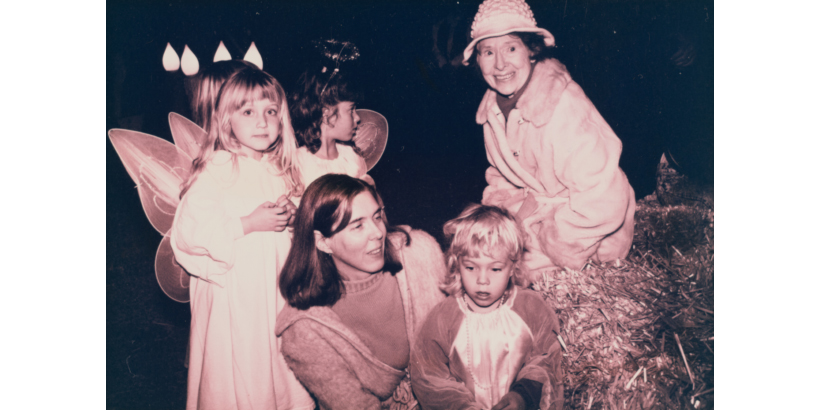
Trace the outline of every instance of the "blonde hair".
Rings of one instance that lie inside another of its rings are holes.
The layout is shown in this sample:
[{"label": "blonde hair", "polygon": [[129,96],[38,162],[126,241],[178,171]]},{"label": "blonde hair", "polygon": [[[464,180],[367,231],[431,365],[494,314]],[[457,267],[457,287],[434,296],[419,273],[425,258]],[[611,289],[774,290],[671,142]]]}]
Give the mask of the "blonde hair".
[{"label": "blonde hair", "polygon": [[243,60],[225,60],[223,61],[215,62],[202,70],[198,73],[192,86],[191,106],[193,119],[195,123],[208,132],[212,115],[216,107],[216,101],[221,87],[226,80],[230,78],[232,74],[246,67],[255,67]]},{"label": "blonde hair", "polygon": [[216,107],[210,121],[207,139],[193,165],[190,177],[181,190],[180,198],[184,195],[213,156],[216,151],[222,150],[231,152],[235,168],[238,164],[236,156],[240,153],[240,144],[233,133],[230,121],[231,115],[247,103],[266,99],[279,104],[280,136],[265,153],[271,153],[270,160],[281,173],[292,196],[301,196],[303,189],[300,182],[301,178],[293,162],[297,147],[294,132],[292,127],[285,93],[278,81],[267,73],[254,67],[248,67],[235,72],[222,86],[216,101]]},{"label": "blonde hair", "polygon": [[503,252],[513,264],[512,282],[518,286],[525,287],[529,285],[526,272],[522,264],[524,248],[524,235],[519,226],[511,215],[505,210],[498,207],[473,204],[467,207],[458,217],[445,223],[444,228],[444,233],[449,246],[445,256],[448,271],[440,287],[444,291],[449,295],[460,294],[463,290],[459,266],[460,259],[464,257],[477,257],[481,255],[492,255]]}]

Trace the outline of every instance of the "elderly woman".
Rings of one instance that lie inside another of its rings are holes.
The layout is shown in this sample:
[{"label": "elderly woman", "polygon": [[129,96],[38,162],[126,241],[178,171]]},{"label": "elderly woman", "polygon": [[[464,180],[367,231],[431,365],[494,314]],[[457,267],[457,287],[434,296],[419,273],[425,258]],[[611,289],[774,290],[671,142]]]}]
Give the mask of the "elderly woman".
[{"label": "elderly woman", "polygon": [[543,272],[564,268],[581,269],[588,261],[609,262],[626,256],[631,246],[635,205],[634,192],[620,166],[621,142],[562,64],[548,57],[548,48],[554,46],[554,37],[547,30],[537,27],[529,6],[522,0],[486,0],[480,7],[472,25],[471,40],[464,52],[465,65],[476,64],[489,87],[477,111],[477,123],[483,125],[485,147],[491,165],[486,172],[487,185],[481,203],[505,208],[513,213],[526,230],[528,251],[524,261],[536,279]]},{"label": "elderly woman", "polygon": [[429,310],[445,297],[437,286],[446,271],[442,252],[435,239],[422,231],[390,228],[385,218],[382,201],[374,187],[360,180],[345,175],[329,174],[317,179],[307,188],[295,217],[292,248],[280,276],[280,289],[290,304],[278,315],[276,334],[282,338],[282,354],[296,376],[315,398],[322,409],[371,409],[375,408],[412,409],[416,404],[409,384],[408,369],[410,348],[415,342],[416,329],[422,324]]}]

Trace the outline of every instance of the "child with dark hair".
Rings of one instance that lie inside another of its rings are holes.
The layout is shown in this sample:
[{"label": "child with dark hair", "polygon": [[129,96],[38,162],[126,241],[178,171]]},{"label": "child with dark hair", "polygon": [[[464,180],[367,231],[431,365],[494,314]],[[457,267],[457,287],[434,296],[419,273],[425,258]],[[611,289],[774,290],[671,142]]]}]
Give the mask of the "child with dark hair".
[{"label": "child with dark hair", "polygon": [[444,232],[451,245],[445,256],[449,271],[442,287],[450,296],[431,311],[419,333],[411,353],[411,376],[414,392],[423,409],[561,409],[563,405],[563,376],[561,368],[561,352],[557,338],[558,320],[551,306],[538,294],[522,287],[528,285],[526,271],[522,269],[525,236],[508,211],[492,206],[471,205],[456,218],[444,224]]},{"label": "child with dark hair", "polygon": [[342,75],[335,71],[312,75],[305,72],[300,78],[296,91],[290,94],[290,107],[293,126],[300,147],[297,151],[295,161],[302,174],[302,181],[305,187],[322,175],[330,173],[343,174],[362,179],[373,184],[372,178],[366,174],[367,167],[364,159],[359,153],[352,140],[357,130],[360,119],[356,111],[356,101],[358,97]]}]

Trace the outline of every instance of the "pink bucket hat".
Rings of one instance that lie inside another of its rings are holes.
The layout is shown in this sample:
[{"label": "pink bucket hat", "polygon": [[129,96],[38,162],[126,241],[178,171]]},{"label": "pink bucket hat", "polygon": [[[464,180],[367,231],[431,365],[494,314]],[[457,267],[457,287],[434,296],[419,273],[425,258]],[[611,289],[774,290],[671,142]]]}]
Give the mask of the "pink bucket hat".
[{"label": "pink bucket hat", "polygon": [[486,0],[480,5],[471,28],[471,41],[464,51],[463,65],[468,65],[468,61],[474,50],[477,43],[485,38],[501,36],[513,32],[529,32],[543,35],[546,46],[550,47],[555,45],[554,37],[550,32],[537,26],[532,12],[528,4],[523,0]]}]

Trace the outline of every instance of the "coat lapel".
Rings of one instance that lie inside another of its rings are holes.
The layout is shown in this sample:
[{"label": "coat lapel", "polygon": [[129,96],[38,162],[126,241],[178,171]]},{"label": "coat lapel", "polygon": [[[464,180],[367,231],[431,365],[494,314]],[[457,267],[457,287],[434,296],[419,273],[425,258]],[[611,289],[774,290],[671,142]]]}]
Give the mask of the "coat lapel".
[{"label": "coat lapel", "polygon": [[[556,60],[550,59],[537,64],[532,75],[531,81],[514,110],[510,114],[506,127],[507,134],[520,132],[519,119],[530,123],[536,128],[540,128],[549,122],[560,99],[571,79],[564,66]],[[491,163],[512,183],[523,188],[528,187],[540,193],[545,193],[546,189],[534,176],[521,167],[511,148],[505,135],[495,135],[488,122],[488,116],[496,105],[496,92],[490,89],[485,93],[476,116],[477,123],[483,125],[485,145]]]},{"label": "coat lapel", "polygon": [[[487,121],[487,115],[491,111],[492,107],[497,106],[496,99],[496,94],[493,90],[488,90],[482,102],[481,107],[477,116],[477,120],[483,119],[485,147],[493,165],[512,183],[522,188],[529,188],[541,193],[545,191],[540,182],[532,175],[521,167],[514,155],[510,147],[505,135],[496,135]],[[511,111],[511,119],[516,117],[516,110]],[[508,130],[510,121],[508,121]]]}]

